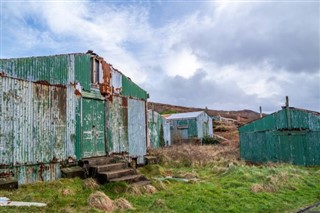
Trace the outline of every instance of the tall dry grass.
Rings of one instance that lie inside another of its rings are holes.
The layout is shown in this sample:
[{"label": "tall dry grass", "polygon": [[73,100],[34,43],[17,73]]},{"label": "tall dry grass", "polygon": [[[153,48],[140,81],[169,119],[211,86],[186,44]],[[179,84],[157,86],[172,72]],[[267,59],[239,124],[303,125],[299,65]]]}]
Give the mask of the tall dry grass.
[{"label": "tall dry grass", "polygon": [[237,162],[239,158],[239,147],[231,145],[226,146],[220,145],[204,145],[180,144],[181,145],[176,145],[160,149],[150,150],[150,154],[158,157],[160,164],[164,165],[181,166],[185,166],[190,167],[188,166],[200,167],[210,165],[214,165],[218,162],[224,163],[228,163]]}]

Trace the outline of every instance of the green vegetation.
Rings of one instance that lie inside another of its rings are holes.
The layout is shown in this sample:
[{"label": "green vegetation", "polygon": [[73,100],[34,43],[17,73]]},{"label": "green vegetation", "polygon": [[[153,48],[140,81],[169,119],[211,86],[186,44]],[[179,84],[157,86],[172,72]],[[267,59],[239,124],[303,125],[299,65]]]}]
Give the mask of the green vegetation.
[{"label": "green vegetation", "polygon": [[202,144],[207,145],[209,145],[212,144],[210,145],[217,144],[220,142],[215,139],[209,136],[205,136],[204,138],[203,136],[202,143]]},{"label": "green vegetation", "polygon": [[173,114],[178,113],[176,110],[168,109],[163,111],[159,114]]},{"label": "green vegetation", "polygon": [[160,145],[159,143],[160,147],[164,147],[165,145],[164,134],[163,125],[161,125],[160,128]]},{"label": "green vegetation", "polygon": [[[43,208],[33,207],[0,207],[2,212],[103,212],[88,206],[88,198],[91,193],[98,191],[102,191],[113,200],[120,198],[124,198],[130,202],[135,209],[127,210],[127,212],[294,212],[301,208],[320,201],[320,167],[312,168],[282,164],[269,164],[261,166],[253,166],[237,160],[234,148],[228,148],[218,145],[213,146],[194,146],[166,148],[158,150],[154,154],[160,158],[161,165],[150,165],[139,168],[139,172],[143,173],[152,180],[152,185],[158,190],[154,191],[141,190],[123,183],[112,183],[101,186],[89,185],[79,179],[62,179],[57,181],[31,184],[22,186],[17,191],[1,191],[1,196],[5,196],[15,201],[23,201],[44,202],[49,205]],[[191,179],[190,183],[171,179],[159,181],[153,178],[166,176]],[[188,159],[183,157],[188,151],[195,150],[194,155]],[[199,163],[200,154],[207,159]]]}]

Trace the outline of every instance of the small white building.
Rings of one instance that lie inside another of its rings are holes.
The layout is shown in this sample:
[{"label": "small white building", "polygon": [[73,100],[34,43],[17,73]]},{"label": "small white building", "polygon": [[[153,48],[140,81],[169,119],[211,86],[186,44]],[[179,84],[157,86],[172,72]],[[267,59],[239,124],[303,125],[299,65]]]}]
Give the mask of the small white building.
[{"label": "small white building", "polygon": [[192,112],[182,113],[173,114],[167,117],[166,120],[169,121],[170,125],[171,135],[171,141],[175,141],[183,139],[198,139],[202,140],[202,138],[206,136],[213,137],[213,125],[212,118],[204,111],[200,111],[196,112]]}]

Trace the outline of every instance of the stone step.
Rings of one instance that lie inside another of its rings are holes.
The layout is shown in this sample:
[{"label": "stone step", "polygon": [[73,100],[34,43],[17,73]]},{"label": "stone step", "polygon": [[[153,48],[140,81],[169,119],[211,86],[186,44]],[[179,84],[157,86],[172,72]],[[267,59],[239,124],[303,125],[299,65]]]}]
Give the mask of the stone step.
[{"label": "stone step", "polygon": [[113,182],[119,182],[124,181],[130,184],[131,183],[135,183],[140,181],[144,181],[147,180],[144,176],[139,174],[134,174],[136,175],[130,175],[118,178],[111,179],[108,181]]},{"label": "stone step", "polygon": [[89,174],[93,176],[94,176],[98,173],[107,172],[111,171],[120,170],[128,168],[128,163],[113,163],[111,164],[101,165],[91,166],[89,170]]},{"label": "stone step", "polygon": [[12,177],[7,177],[9,178],[0,178],[0,190],[4,189],[5,190],[10,190],[17,189],[18,187],[18,180]]},{"label": "stone step", "polygon": [[79,161],[79,166],[83,167],[83,166],[87,164],[92,165],[104,165],[109,164],[114,162],[114,159],[111,157],[106,156],[103,156],[99,157],[83,158]]},{"label": "stone step", "polygon": [[73,167],[62,168],[61,171],[61,177],[64,178],[73,178],[78,177],[82,179],[86,178],[85,177],[85,173],[83,168],[79,166],[75,166]]},{"label": "stone step", "polygon": [[136,170],[131,168],[127,168],[127,169],[118,170],[106,172],[101,173],[99,174],[104,174],[106,175],[108,180],[118,178],[125,176],[137,174]]}]

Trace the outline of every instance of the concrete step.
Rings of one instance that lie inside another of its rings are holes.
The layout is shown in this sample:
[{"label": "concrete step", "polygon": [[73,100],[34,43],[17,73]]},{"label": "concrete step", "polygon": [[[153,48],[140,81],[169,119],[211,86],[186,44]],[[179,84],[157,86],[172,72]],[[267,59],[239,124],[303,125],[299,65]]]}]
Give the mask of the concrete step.
[{"label": "concrete step", "polygon": [[117,182],[124,181],[130,184],[131,183],[135,183],[140,181],[144,181],[147,180],[143,175],[137,174],[133,174],[135,175],[130,175],[118,178],[111,179],[108,181],[113,182]]},{"label": "concrete step", "polygon": [[79,161],[79,166],[83,167],[83,166],[87,164],[92,165],[104,165],[112,163],[114,163],[114,158],[106,156],[102,156],[100,157],[83,158]]}]

